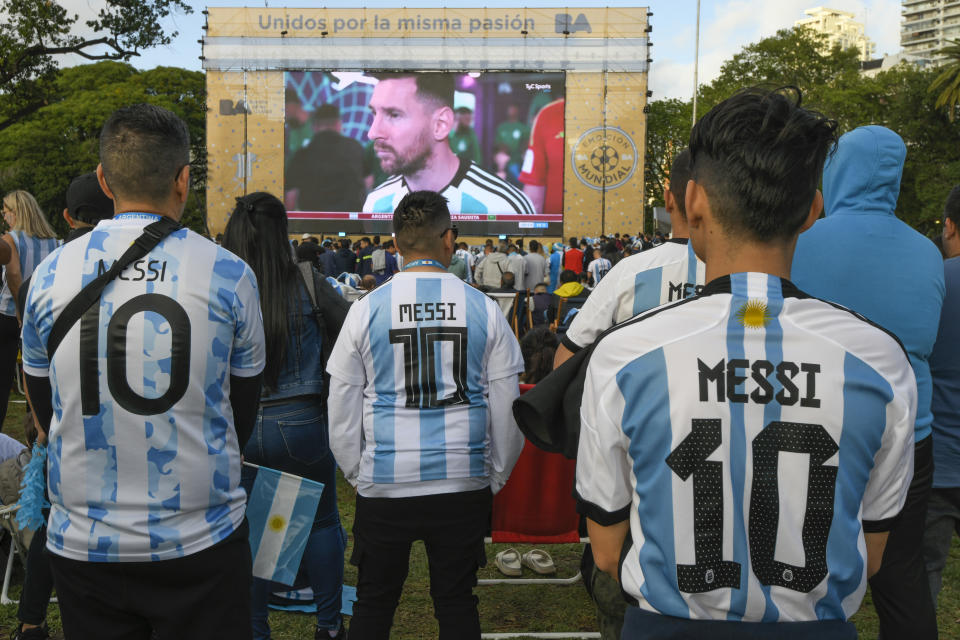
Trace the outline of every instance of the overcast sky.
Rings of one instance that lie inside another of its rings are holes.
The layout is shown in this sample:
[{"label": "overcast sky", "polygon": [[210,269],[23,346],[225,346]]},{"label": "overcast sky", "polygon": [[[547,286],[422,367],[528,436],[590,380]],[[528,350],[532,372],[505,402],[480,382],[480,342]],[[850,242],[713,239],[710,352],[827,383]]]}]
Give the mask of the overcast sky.
[{"label": "overcast sky", "polygon": [[[707,83],[718,74],[722,63],[745,45],[775,33],[778,29],[791,27],[795,21],[805,17],[804,10],[814,5],[815,0],[701,0],[700,62],[700,83]],[[653,12],[651,40],[653,44],[650,88],[654,93],[653,99],[668,97],[689,98],[693,88],[696,0],[651,0],[647,3]],[[264,6],[264,1],[238,0],[209,0],[192,4],[196,11],[190,15],[176,14],[167,20],[168,31],[176,30],[181,34],[171,45],[147,51],[132,61],[135,66],[146,69],[164,65],[200,70],[201,45],[196,41],[203,36],[203,8],[218,6]],[[899,32],[901,4],[898,0],[831,0],[823,5],[851,12],[866,25],[866,33],[876,44],[877,55],[899,52]],[[516,2],[498,0],[481,0],[477,2],[444,2],[425,0],[384,1],[380,0],[327,0],[326,7],[390,7],[411,5],[421,7],[463,6],[514,7],[553,7],[565,4],[557,1],[531,0]],[[58,0],[62,5],[86,19],[95,15],[104,0]],[[570,6],[643,6],[643,1],[605,0],[597,1],[570,2]],[[269,7],[317,7],[317,0],[265,0]]]}]

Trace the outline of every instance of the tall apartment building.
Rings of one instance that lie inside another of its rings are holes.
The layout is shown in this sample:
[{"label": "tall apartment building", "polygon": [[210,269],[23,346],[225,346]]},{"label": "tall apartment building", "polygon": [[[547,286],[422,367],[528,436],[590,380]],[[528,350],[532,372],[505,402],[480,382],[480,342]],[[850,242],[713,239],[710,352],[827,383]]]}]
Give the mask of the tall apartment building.
[{"label": "tall apartment building", "polygon": [[[859,50],[860,61],[870,60],[875,54],[875,44],[864,32],[865,26],[856,20],[853,13],[822,7],[817,7],[804,11],[809,17],[795,22],[795,26],[804,26],[827,36],[826,47],[831,48],[835,45],[839,45],[842,49],[855,48]],[[956,5],[960,6],[960,1],[956,1]]]},{"label": "tall apartment building", "polygon": [[938,62],[937,52],[949,44],[949,40],[960,40],[960,0],[902,0],[902,15],[904,19],[901,25],[901,46],[904,53],[912,55],[925,62]]}]

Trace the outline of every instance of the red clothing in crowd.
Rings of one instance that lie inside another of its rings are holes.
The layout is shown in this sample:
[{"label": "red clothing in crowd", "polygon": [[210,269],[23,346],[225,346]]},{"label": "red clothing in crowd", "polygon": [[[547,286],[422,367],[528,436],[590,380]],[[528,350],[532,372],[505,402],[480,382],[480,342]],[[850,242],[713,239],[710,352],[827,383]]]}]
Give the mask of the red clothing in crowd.
[{"label": "red clothing in crowd", "polygon": [[564,252],[564,269],[567,269],[579,274],[583,271],[583,252],[576,248],[570,248]]}]

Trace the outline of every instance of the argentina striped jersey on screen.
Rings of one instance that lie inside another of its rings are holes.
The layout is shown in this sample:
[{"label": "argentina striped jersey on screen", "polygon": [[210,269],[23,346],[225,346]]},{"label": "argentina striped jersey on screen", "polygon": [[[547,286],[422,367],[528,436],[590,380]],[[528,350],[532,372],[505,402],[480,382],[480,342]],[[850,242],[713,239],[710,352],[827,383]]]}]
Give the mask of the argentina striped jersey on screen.
[{"label": "argentina striped jersey on screen", "polygon": [[108,284],[99,302],[68,333],[49,363],[46,346],[53,323],[77,292],[113,263],[158,215],[123,214],[99,223],[93,231],[61,247],[40,264],[33,276],[24,313],[23,368],[32,376],[49,376],[53,390],[53,413],[48,450],[48,489],[52,505],[46,545],[53,553],[80,561],[104,562],[165,560],[198,552],[224,539],[241,524],[246,496],[240,485],[240,452],[229,397],[229,376],[249,377],[258,374],[264,366],[263,332],[256,281],[252,270],[238,257],[187,229],[177,230]]},{"label": "argentina striped jersey on screen", "polygon": [[593,290],[563,338],[563,345],[574,352],[593,343],[602,332],[610,327],[663,304],[684,299],[699,293],[704,283],[705,265],[695,256],[692,245],[686,239],[672,239],[659,246],[625,258],[616,264]]},{"label": "argentina striped jersey on screen", "polygon": [[642,609],[678,618],[765,622],[845,620],[858,609],[866,586],[865,532],[888,531],[904,502],[913,469],[913,430],[917,392],[908,358],[895,338],[846,309],[804,295],[790,283],[765,274],[742,273],[715,279],[697,297],[663,307],[621,325],[603,337],[593,353],[585,383],[576,485],[581,511],[603,526],[629,519],[631,538],[621,564],[621,585]]},{"label": "argentina striped jersey on screen", "polygon": [[450,273],[402,272],[352,305],[327,367],[330,375],[351,384],[364,385],[363,428],[364,445],[360,459],[358,485],[361,495],[395,496],[408,495],[419,482],[462,481],[456,491],[486,486],[489,474],[490,416],[488,404],[488,382],[523,372],[523,360],[515,338],[496,302]]},{"label": "argentina striped jersey on screen", "polygon": [[[530,200],[521,190],[495,175],[481,168],[470,160],[462,159],[458,171],[448,185],[438,192],[447,200],[450,214],[519,214],[524,215],[536,213]],[[363,211],[369,213],[393,213],[402,198],[410,191],[403,175],[394,175],[370,192],[364,204]]]},{"label": "argentina striped jersey on screen", "polygon": [[[31,275],[38,264],[57,247],[59,241],[55,238],[39,238],[29,235],[22,231],[11,231],[10,234],[18,251],[20,272],[24,281]],[[4,280],[0,294],[0,314],[11,316],[16,316],[16,303],[12,296],[7,282],[6,267],[4,267]]]}]

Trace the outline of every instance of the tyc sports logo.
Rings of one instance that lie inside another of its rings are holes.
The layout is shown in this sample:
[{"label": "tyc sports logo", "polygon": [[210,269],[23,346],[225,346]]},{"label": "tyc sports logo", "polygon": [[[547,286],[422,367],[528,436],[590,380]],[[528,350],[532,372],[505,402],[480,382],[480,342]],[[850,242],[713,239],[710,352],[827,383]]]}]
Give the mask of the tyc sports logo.
[{"label": "tyc sports logo", "polygon": [[620,128],[612,126],[590,128],[580,136],[573,148],[571,159],[577,178],[588,187],[598,190],[611,189],[621,186],[633,176],[638,164],[638,155],[636,145],[629,134]]}]

